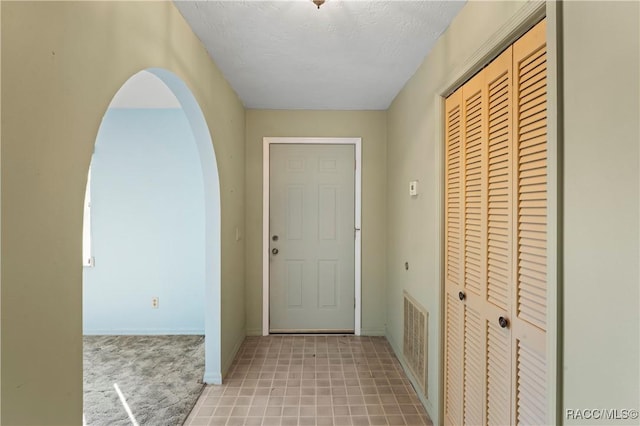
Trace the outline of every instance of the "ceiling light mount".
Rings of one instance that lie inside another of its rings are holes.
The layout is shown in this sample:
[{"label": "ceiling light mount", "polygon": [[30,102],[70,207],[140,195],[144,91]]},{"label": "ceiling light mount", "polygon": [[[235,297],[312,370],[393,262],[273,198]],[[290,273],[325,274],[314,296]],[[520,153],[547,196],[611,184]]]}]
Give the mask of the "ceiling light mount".
[{"label": "ceiling light mount", "polygon": [[321,5],[322,6],[325,2],[325,0],[312,0],[315,5],[316,5],[319,10]]}]

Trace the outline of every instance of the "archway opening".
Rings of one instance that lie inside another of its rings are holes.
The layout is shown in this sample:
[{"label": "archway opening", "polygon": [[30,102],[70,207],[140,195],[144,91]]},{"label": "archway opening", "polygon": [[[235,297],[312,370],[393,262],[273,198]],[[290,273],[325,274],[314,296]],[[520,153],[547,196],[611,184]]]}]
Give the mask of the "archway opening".
[{"label": "archway opening", "polygon": [[[190,341],[179,350],[204,352],[198,380],[207,383],[221,383],[220,336],[220,196],[217,166],[211,138],[202,112],[194,96],[184,82],[173,73],[162,69],[147,69],[132,76],[115,95],[103,119],[97,138],[88,178],[83,235],[83,327],[85,335],[136,336],[180,335],[185,339],[204,334],[204,340],[192,347]],[[136,408],[127,409],[127,392],[114,384],[112,391],[133,422]],[[169,364],[179,364],[180,353],[167,350]],[[143,351],[144,340],[138,340],[139,350],[129,341],[135,356]],[[106,345],[102,343],[92,349],[104,351]],[[85,380],[87,376],[87,353],[85,349]],[[162,411],[162,406],[153,409]]]}]

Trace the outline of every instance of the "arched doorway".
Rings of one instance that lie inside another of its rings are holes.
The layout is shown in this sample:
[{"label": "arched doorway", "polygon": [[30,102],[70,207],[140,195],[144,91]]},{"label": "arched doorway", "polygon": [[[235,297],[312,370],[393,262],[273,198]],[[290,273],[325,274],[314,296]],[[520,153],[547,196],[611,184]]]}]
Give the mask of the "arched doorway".
[{"label": "arched doorway", "polygon": [[[122,86],[121,90],[144,73],[148,82],[150,75],[170,93],[186,120],[190,136],[183,138],[195,146],[188,147],[194,152],[194,164],[191,171],[200,174],[201,188],[197,205],[202,217],[202,258],[201,285],[198,296],[203,306],[200,307],[203,315],[202,324],[205,336],[205,365],[203,382],[214,384],[221,383],[220,328],[220,194],[217,164],[210,134],[200,107],[190,90],[182,80],[174,74],[164,69],[155,68],[142,71],[133,76]],[[144,97],[144,91],[136,93],[134,89],[133,97]],[[138,99],[144,106],[145,99]]]},{"label": "arched doorway", "polygon": [[158,68],[152,68],[147,70],[161,79],[177,98],[189,122],[194,138],[199,156],[204,185],[205,243],[205,271],[204,275],[205,285],[205,367],[203,382],[210,384],[222,384],[221,347],[221,227],[220,184],[217,163],[212,141],[204,116],[193,94],[184,82],[174,74],[166,70]]}]

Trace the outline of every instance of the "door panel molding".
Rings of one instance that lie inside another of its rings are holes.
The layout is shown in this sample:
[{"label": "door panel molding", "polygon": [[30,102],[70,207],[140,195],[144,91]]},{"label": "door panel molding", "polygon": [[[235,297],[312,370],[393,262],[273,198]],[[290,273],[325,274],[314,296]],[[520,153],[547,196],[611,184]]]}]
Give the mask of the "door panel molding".
[{"label": "door panel molding", "polygon": [[263,281],[263,299],[262,332],[264,336],[269,335],[269,322],[270,318],[269,303],[270,290],[269,285],[269,249],[270,245],[269,236],[270,164],[270,144],[305,144],[328,145],[353,145],[355,152],[355,207],[354,211],[355,237],[355,257],[354,265],[355,275],[354,279],[355,285],[355,320],[354,335],[361,335],[361,268],[362,262],[361,255],[362,251],[361,246],[362,181],[362,145],[361,138],[320,138],[298,137],[263,137],[263,235],[262,239]]}]

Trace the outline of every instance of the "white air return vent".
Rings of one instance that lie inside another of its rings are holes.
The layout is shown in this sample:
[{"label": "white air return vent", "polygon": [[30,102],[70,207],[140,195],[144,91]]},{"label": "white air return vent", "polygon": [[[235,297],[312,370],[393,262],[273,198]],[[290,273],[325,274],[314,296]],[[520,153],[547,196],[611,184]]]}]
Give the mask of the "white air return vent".
[{"label": "white air return vent", "polygon": [[404,292],[404,327],[403,354],[407,364],[411,372],[423,391],[424,396],[428,398],[427,392],[426,381],[427,351],[427,334],[428,314],[408,293]]}]

